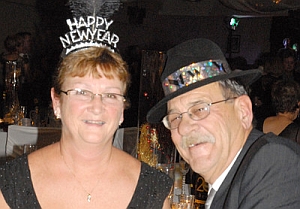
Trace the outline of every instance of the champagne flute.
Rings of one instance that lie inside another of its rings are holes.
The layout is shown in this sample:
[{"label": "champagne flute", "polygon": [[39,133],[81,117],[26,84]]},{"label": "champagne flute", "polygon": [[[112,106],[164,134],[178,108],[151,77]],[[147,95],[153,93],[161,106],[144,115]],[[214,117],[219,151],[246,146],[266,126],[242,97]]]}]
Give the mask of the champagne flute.
[{"label": "champagne flute", "polygon": [[35,151],[36,149],[37,151],[37,146],[33,144],[26,144],[22,146],[23,152],[24,154],[27,153],[29,154]]},{"label": "champagne flute", "polygon": [[186,175],[188,172],[190,168],[190,165],[185,161],[181,159],[179,162],[181,174],[182,174],[182,189],[181,194],[184,195],[185,193],[185,187]]}]

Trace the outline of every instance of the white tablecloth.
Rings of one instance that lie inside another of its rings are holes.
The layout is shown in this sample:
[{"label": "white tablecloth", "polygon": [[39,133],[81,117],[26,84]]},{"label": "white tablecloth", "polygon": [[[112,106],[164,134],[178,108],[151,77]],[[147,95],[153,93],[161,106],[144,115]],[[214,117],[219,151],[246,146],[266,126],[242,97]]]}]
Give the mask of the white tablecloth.
[{"label": "white tablecloth", "polygon": [[[37,144],[37,147],[40,148],[60,140],[61,132],[61,128],[51,127],[32,127],[26,126],[10,125],[8,128],[8,132],[0,132],[0,157],[13,156],[14,150],[19,149],[20,146],[27,144]],[[118,129],[115,136],[113,145],[127,152],[133,156],[137,155],[136,154],[136,146],[138,134],[138,127],[131,127],[127,128]],[[7,153],[4,152],[7,151]]]},{"label": "white tablecloth", "polygon": [[2,132],[4,131],[0,132],[0,157],[4,157],[5,155],[6,148],[7,136],[7,132]]},{"label": "white tablecloth", "polygon": [[136,157],[137,139],[138,139],[139,131],[137,127],[125,127],[127,128],[122,128],[118,129],[115,135],[113,145],[118,148],[123,150],[133,156]]},{"label": "white tablecloth", "polygon": [[38,148],[40,148],[60,140],[61,132],[61,128],[49,127],[32,127],[26,126],[10,125],[8,128],[7,136],[8,135],[7,139],[6,152],[6,156],[11,156],[16,148],[17,147],[27,144],[36,144]]}]

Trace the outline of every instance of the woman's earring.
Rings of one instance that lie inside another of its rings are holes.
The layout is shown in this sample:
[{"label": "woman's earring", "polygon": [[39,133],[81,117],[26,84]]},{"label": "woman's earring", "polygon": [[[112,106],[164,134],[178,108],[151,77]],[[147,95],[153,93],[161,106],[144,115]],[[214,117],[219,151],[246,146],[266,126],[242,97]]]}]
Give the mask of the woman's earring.
[{"label": "woman's earring", "polygon": [[62,116],[58,113],[59,112],[55,110],[54,112],[56,119],[60,119],[61,117]]},{"label": "woman's earring", "polygon": [[122,125],[122,121],[119,121],[119,126],[121,126]]}]

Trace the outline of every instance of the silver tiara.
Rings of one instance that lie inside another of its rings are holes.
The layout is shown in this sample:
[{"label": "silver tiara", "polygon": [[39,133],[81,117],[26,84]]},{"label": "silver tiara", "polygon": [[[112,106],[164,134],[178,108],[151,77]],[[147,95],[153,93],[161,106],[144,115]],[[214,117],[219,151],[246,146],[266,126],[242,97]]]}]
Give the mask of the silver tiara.
[{"label": "silver tiara", "polygon": [[119,36],[113,33],[109,29],[113,22],[114,21],[108,18],[116,11],[118,10],[121,4],[119,0],[69,0],[68,5],[74,18],[65,20],[70,31],[65,34],[59,37],[61,42],[64,49],[61,56],[65,56],[75,51],[86,48],[94,46],[99,47],[105,46],[109,48],[114,52],[117,48],[117,44],[119,41]]}]

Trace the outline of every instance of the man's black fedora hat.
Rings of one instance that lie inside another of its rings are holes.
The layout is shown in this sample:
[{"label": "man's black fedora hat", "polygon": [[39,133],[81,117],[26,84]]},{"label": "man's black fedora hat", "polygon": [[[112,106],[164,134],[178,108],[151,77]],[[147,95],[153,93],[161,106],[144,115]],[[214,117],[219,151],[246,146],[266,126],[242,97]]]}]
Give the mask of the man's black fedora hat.
[{"label": "man's black fedora hat", "polygon": [[261,71],[256,69],[252,70],[246,70],[242,71],[238,70],[231,71],[229,66],[223,53],[217,44],[207,39],[199,38],[201,39],[193,39],[182,43],[167,51],[167,58],[163,72],[161,76],[162,86],[164,90],[165,97],[161,100],[153,107],[150,110],[147,115],[147,121],[151,123],[156,123],[161,122],[162,118],[167,114],[167,102],[172,99],[191,90],[217,81],[228,79],[235,79],[247,87],[261,76]]}]

